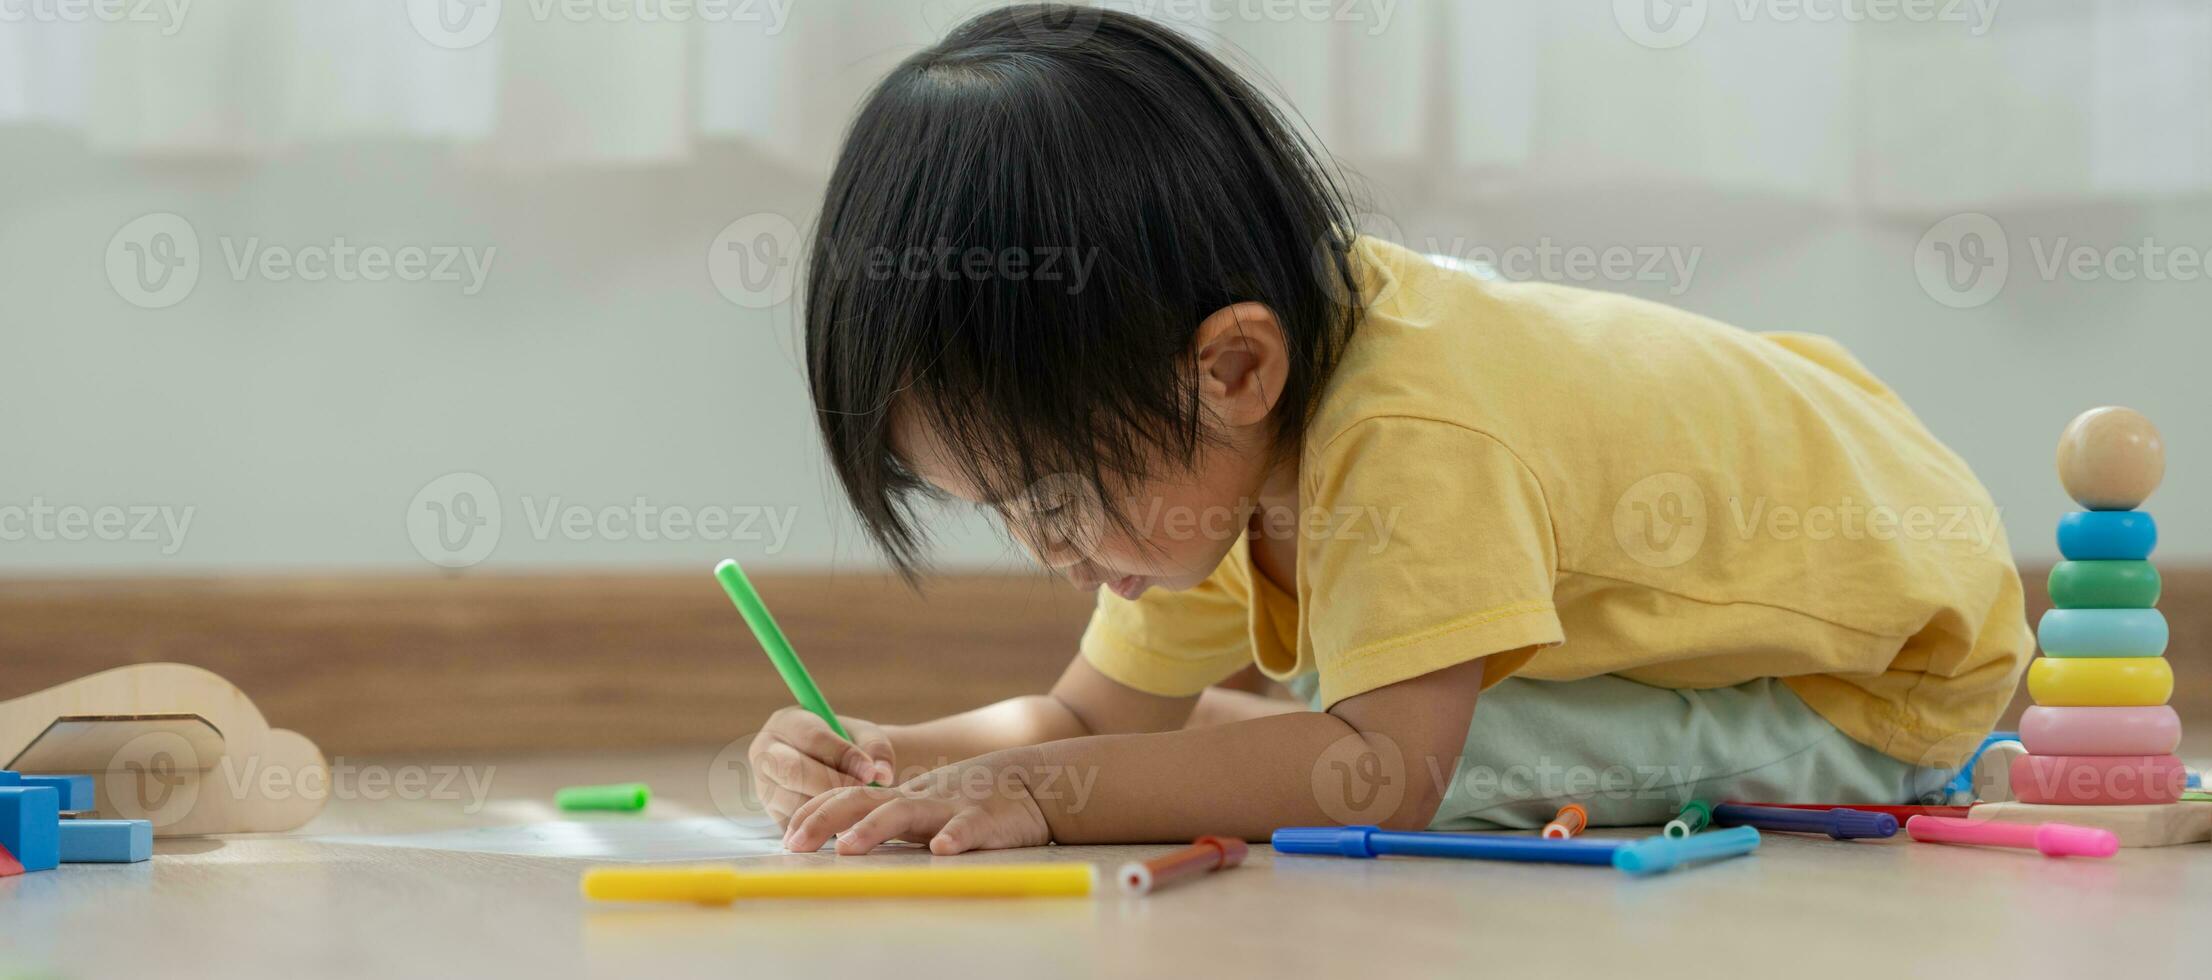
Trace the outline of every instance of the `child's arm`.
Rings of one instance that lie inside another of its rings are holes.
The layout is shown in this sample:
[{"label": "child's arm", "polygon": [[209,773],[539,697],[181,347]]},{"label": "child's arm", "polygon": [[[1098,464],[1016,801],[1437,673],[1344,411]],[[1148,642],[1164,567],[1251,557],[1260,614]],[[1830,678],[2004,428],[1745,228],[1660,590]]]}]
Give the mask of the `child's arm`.
[{"label": "child's arm", "polygon": [[813,850],[836,835],[840,853],[860,853],[890,839],[928,841],[934,853],[1061,843],[1176,841],[1211,833],[1263,839],[1278,826],[1359,822],[1402,828],[1424,828],[1438,808],[1458,761],[1483,675],[1479,659],[1343,700],[1328,712],[1297,712],[1218,727],[1149,734],[1084,737],[997,752],[938,770],[895,788],[850,787],[822,794],[796,810],[785,843],[795,850]]},{"label": "child's arm", "polygon": [[1083,736],[1165,731],[1187,724],[1216,724],[1278,712],[1299,710],[1297,705],[1235,692],[1210,692],[1194,697],[1165,697],[1141,692],[1109,679],[1077,656],[1049,694],[1020,697],[915,725],[881,726],[858,718],[840,717],[853,740],[840,739],[820,718],[799,707],[786,708],[773,716],[749,750],[756,790],[771,815],[782,824],[800,804],[821,792],[874,780],[890,785],[932,769],[995,752]]}]

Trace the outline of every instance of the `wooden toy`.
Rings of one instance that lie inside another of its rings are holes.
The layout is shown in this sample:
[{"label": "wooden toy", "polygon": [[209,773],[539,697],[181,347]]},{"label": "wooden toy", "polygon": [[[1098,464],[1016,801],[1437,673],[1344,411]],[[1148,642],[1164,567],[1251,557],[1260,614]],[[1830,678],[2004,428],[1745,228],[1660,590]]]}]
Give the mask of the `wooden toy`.
[{"label": "wooden toy", "polygon": [[2145,560],[2156,550],[2157,530],[2155,519],[2142,511],[2077,511],[2062,515],[2057,528],[2057,543],[2062,556],[2070,561]]},{"label": "wooden toy", "polygon": [[2103,806],[2058,806],[2017,802],[1977,804],[1971,811],[1971,819],[2023,823],[2063,822],[2113,831],[2122,847],[2154,847],[2212,841],[2212,802]]},{"label": "wooden toy", "polygon": [[0,703],[0,765],[31,774],[90,775],[98,817],[147,820],[155,836],[284,831],[299,827],[320,811],[329,783],[325,761],[313,743],[295,732],[272,728],[242,691],[208,670],[180,664],[156,663],[115,668]]},{"label": "wooden toy", "polygon": [[2058,444],[2056,463],[2060,478],[2069,496],[2091,510],[2127,511],[2139,507],[2160,486],[2165,470],[2165,454],[2161,436],[2150,420],[2130,408],[2107,406],[2092,409],[2076,417],[2065,429]]},{"label": "wooden toy", "polygon": [[2040,755],[2134,756],[2171,754],[2177,750],[2183,730],[2178,715],[2169,705],[2125,707],[2087,708],[2033,706],[2027,709],[2021,720],[2021,741],[2028,751]]},{"label": "wooden toy", "polygon": [[0,846],[0,877],[9,877],[24,874],[26,869],[6,848]]},{"label": "wooden toy", "polygon": [[60,821],[58,839],[59,861],[66,863],[134,863],[149,860],[152,852],[153,833],[151,822],[143,820],[92,820]]},{"label": "wooden toy", "polygon": [[2164,658],[2104,658],[2070,659],[2044,657],[2033,660],[2028,672],[2028,690],[2038,706],[2104,707],[2151,706],[2166,704],[2173,690],[2173,672]]},{"label": "wooden toy", "polygon": [[2165,705],[2175,686],[2172,668],[2163,657],[2168,645],[2168,622],[2155,607],[2161,592],[2160,576],[2147,559],[2156,547],[2156,523],[2150,514],[2135,509],[2155,491],[2164,473],[2164,444],[2149,420],[2126,408],[2103,407],[2081,414],[2062,433],[2057,454],[2058,474],[2068,493],[2087,510],[2065,514],[2058,524],[2058,544],[2065,559],[2050,574],[2053,607],[2037,625],[2043,656],[2030,663],[2027,684],[2036,705],[2024,715],[2020,733],[2026,753],[2011,761],[2009,791],[2018,806],[2038,806],[2033,820],[2104,826],[2100,821],[2134,820],[2147,825],[2123,836],[2126,847],[2168,842],[2195,832],[2176,829],[2188,772],[2173,754],[2182,737],[2178,715]]},{"label": "wooden toy", "polygon": [[2053,608],[2045,613],[2038,624],[2038,641],[2046,657],[2158,657],[2165,653],[2169,639],[2169,627],[2163,613],[2153,608]]},{"label": "wooden toy", "polygon": [[2186,769],[2177,757],[2170,755],[2134,756],[2070,756],[2022,755],[2012,763],[2011,789],[2018,802],[2086,806],[2177,803],[2186,787]]},{"label": "wooden toy", "polygon": [[13,855],[27,872],[50,870],[58,864],[58,794],[50,787],[0,786],[0,848]]},{"label": "wooden toy", "polygon": [[2048,579],[2048,588],[2053,604],[2060,609],[2148,609],[2157,606],[2162,590],[2162,579],[2155,566],[2147,561],[2102,560],[2098,561],[2062,561],[2054,564]]},{"label": "wooden toy", "polygon": [[91,777],[82,775],[28,775],[18,774],[13,782],[17,785],[34,786],[47,786],[56,790],[59,797],[59,808],[64,813],[88,811],[95,809],[93,781]]}]

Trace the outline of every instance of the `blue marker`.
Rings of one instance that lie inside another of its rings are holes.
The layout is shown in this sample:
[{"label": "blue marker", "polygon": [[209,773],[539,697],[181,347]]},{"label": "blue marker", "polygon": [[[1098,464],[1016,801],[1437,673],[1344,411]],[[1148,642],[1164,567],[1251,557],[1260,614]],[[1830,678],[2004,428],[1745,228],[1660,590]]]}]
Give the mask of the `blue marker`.
[{"label": "blue marker", "polygon": [[1609,866],[1633,875],[1656,873],[1688,861],[1747,853],[1757,846],[1758,831],[1712,833],[1681,840],[1658,838],[1636,842],[1582,839],[1548,839],[1501,835],[1387,831],[1371,826],[1282,828],[1275,831],[1270,842],[1281,853],[1371,858],[1386,855],[1418,856]]},{"label": "blue marker", "polygon": [[1279,852],[1293,854],[1320,854],[1362,858],[1395,855],[1594,865],[1610,865],[1621,841],[1574,839],[1561,840],[1514,836],[1431,832],[1385,831],[1373,826],[1279,828],[1272,834],[1271,845]]},{"label": "blue marker", "polygon": [[1713,819],[1715,826],[1744,826],[1770,831],[1826,834],[1836,840],[1893,837],[1898,831],[1897,819],[1889,814],[1841,808],[1814,810],[1723,804],[1714,808]]}]

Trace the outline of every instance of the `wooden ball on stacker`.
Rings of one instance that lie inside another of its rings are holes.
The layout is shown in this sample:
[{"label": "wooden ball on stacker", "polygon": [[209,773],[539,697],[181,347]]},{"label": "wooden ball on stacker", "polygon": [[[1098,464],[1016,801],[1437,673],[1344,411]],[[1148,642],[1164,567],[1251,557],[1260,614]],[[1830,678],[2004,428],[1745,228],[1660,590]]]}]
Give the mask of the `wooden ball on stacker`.
[{"label": "wooden ball on stacker", "polygon": [[2165,473],[2165,452],[2160,434],[2148,418],[2130,408],[2107,406],[2084,411],[2067,426],[2057,446],[2057,469],[2067,494],[2084,507],[2093,510],[2135,510],[2157,489]]}]

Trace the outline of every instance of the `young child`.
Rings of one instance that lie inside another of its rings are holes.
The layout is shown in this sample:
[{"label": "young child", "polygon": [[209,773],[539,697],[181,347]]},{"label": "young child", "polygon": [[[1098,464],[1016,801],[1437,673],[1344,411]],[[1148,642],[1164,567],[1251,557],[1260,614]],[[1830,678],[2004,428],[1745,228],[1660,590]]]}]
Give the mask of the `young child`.
[{"label": "young child", "polygon": [[[1275,827],[1337,822],[1448,829],[1539,826],[1567,800],[1584,802],[1594,825],[1660,824],[1687,798],[1902,803],[1931,795],[1999,717],[2031,649],[2019,580],[1988,492],[1889,390],[1835,343],[1808,335],[1756,334],[1621,295],[1481,279],[1384,242],[1355,236],[1341,184],[1260,93],[1176,31],[1129,15],[1030,6],[985,13],[892,71],[861,109],[829,185],[805,308],[811,389],[833,467],[870,535],[909,573],[926,544],[916,503],[948,497],[991,508],[1039,559],[1099,598],[1078,654],[1052,692],[906,727],[846,719],[850,744],[798,708],[777,713],[750,751],[757,787],[793,849],[861,853],[892,839],[927,843],[936,854],[1059,843],[1184,841],[1207,832],[1264,839]],[[1252,666],[1309,698],[1313,709],[1212,687]]]}]

